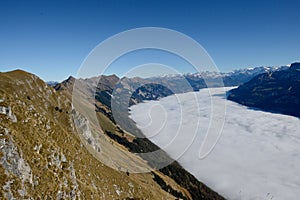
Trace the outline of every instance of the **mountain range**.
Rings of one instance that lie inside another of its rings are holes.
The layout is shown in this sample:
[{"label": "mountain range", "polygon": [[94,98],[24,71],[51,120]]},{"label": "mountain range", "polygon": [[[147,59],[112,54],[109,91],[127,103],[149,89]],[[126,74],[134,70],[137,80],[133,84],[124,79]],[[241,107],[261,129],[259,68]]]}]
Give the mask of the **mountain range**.
[{"label": "mountain range", "polygon": [[[0,73],[0,186],[0,199],[150,199],[224,199],[202,183],[175,162],[161,169],[155,169],[155,162],[172,159],[162,151],[158,158],[137,156],[135,152],[150,152],[159,148],[145,138],[138,138],[133,134],[123,129],[112,120],[111,110],[105,95],[113,89],[119,78],[115,76],[102,76],[101,81],[97,83],[95,78],[85,79],[77,79],[70,77],[65,81],[51,87],[35,75],[19,70],[8,72]],[[83,96],[86,101],[77,101],[72,99],[75,81],[78,94]],[[132,173],[130,169],[134,170],[135,166],[149,171],[144,173]],[[90,117],[89,109],[96,110],[97,121]],[[95,99],[92,92],[96,88],[99,99]],[[131,127],[137,132],[137,128]]]},{"label": "mountain range", "polygon": [[300,63],[293,63],[288,69],[279,71],[262,73],[256,76],[249,81],[245,83],[237,88],[230,91],[228,95],[228,99],[237,102],[246,106],[257,108],[268,111],[275,112],[300,117],[300,110],[297,108],[300,108]]},{"label": "mountain range", "polygon": [[256,76],[260,74],[285,70],[289,68],[289,66],[273,67],[261,67],[249,68],[236,70],[231,72],[210,72],[208,71],[204,72],[194,73],[179,75],[170,75],[159,77],[143,78],[122,78],[117,86],[119,88],[123,90],[127,90],[127,94],[128,93],[132,94],[130,104],[134,104],[142,101],[143,100],[156,100],[163,97],[168,96],[175,93],[182,93],[194,91],[198,91],[201,89],[209,87],[224,87],[238,86],[243,84],[247,82]]},{"label": "mountain range", "polygon": [[[205,72],[191,74],[146,78],[120,78],[115,75],[101,76],[83,79],[77,79],[71,76],[61,83],[53,82],[46,83],[36,76],[21,70],[0,73],[0,188],[1,186],[0,198],[13,199],[47,198],[66,199],[225,199],[198,180],[162,151],[157,154],[146,154],[160,150],[157,146],[147,139],[129,116],[128,110],[130,106],[148,100],[156,100],[174,94],[195,91],[208,87],[239,86],[228,93],[228,99],[244,105],[274,112],[278,112],[299,117],[300,113],[297,109],[300,105],[300,63],[294,63],[290,66],[276,67],[261,67],[238,70],[227,73]],[[135,168],[146,169],[146,173],[134,173],[130,170]],[[158,169],[159,164],[168,161],[172,164]],[[92,118],[95,112],[96,118]]]}]

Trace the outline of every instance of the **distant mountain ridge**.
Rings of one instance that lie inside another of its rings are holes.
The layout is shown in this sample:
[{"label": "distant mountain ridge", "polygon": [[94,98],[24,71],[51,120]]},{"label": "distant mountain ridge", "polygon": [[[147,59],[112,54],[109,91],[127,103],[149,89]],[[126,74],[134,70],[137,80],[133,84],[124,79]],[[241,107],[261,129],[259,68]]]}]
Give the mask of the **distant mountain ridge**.
[{"label": "distant mountain ridge", "polygon": [[[94,95],[96,108],[111,119],[114,123],[116,121],[112,115],[111,104],[113,103],[118,113],[120,126],[138,135],[142,134],[136,130],[134,123],[128,116],[128,107],[146,100],[156,100],[177,93],[182,93],[194,91],[198,91],[203,88],[210,87],[237,86],[246,82],[258,74],[268,72],[279,71],[288,69],[288,66],[283,66],[281,67],[261,67],[241,69],[226,73],[208,72],[201,72],[192,74],[176,75],[169,75],[160,77],[142,78],[137,77],[133,78],[120,78],[115,75],[103,75],[101,76],[77,80],[77,84],[81,89],[80,90],[88,92],[88,96],[90,97]],[[73,76],[54,86],[57,91],[64,88],[72,91],[72,86],[76,80]],[[111,101],[113,95],[115,101]],[[101,101],[101,105],[97,103]]]},{"label": "distant mountain ridge", "polygon": [[[198,91],[203,88],[212,87],[223,87],[238,86],[245,83],[250,80],[257,75],[262,73],[279,71],[288,69],[288,66],[282,66],[280,67],[260,67],[250,68],[235,70],[231,72],[208,72],[210,71],[203,72],[180,75],[169,75],[160,77],[144,78],[122,78],[119,84],[122,84],[118,87],[128,90],[132,93],[132,102],[129,104],[133,104],[144,100],[156,100],[163,97],[176,93],[183,93],[193,91]],[[122,85],[126,85],[126,87],[122,87]]]},{"label": "distant mountain ridge", "polygon": [[[106,75],[83,79],[77,79],[77,86],[79,87],[79,91],[85,91],[84,95],[88,98],[95,97],[95,102],[94,103],[98,112],[105,114],[114,124],[116,122],[112,112],[115,110],[114,114],[117,119],[119,125],[123,128],[139,137],[143,134],[136,128],[135,123],[128,116],[128,107],[146,100],[156,100],[177,93],[182,93],[194,91],[198,91],[203,88],[210,87],[237,86],[245,83],[252,78],[261,73],[268,73],[285,70],[289,68],[288,66],[283,66],[281,67],[261,67],[241,69],[226,73],[208,72],[201,72],[192,74],[178,75],[171,75],[159,77],[143,78],[136,77],[134,78],[120,78],[115,75],[106,76]],[[74,83],[76,79],[73,77],[69,77],[68,79],[54,86],[56,90],[64,89],[69,90],[69,95],[72,91],[73,87],[71,87]]]},{"label": "distant mountain ridge", "polygon": [[47,85],[52,87],[53,86],[57,85],[59,82],[57,81],[47,81],[46,83]]},{"label": "distant mountain ridge", "polygon": [[[104,75],[101,77],[107,77],[113,79],[116,84],[119,80],[123,82],[122,84],[127,84],[127,89],[135,87],[134,83],[141,83],[138,85],[149,83],[165,84],[176,85],[182,85],[182,81],[186,80],[190,85],[194,91],[198,91],[199,89],[208,87],[204,81],[211,82],[217,82],[216,80],[221,78],[224,82],[224,86],[237,86],[242,84],[248,81],[252,78],[259,74],[270,72],[285,70],[289,68],[289,66],[285,66],[275,67],[270,66],[270,67],[261,66],[259,67],[239,69],[229,72],[221,72],[207,71],[195,73],[180,74],[159,76],[147,78],[141,78],[137,77],[133,78],[129,78],[125,77],[121,78],[115,75],[107,75],[109,76]],[[70,77],[61,83],[54,81],[48,81],[47,84],[52,87],[54,86],[58,87],[62,84],[69,82],[74,77],[70,76]],[[96,76],[91,78],[82,79],[80,80],[85,80],[92,81],[99,80],[99,77]],[[186,88],[182,90],[187,90]],[[216,85],[217,88],[219,85]]]},{"label": "distant mountain ridge", "polygon": [[247,106],[254,107],[269,111],[277,112],[294,116],[300,117],[300,63],[292,63],[289,69],[278,71],[265,73],[258,75],[253,78],[248,82],[229,92],[228,99],[239,103]]}]

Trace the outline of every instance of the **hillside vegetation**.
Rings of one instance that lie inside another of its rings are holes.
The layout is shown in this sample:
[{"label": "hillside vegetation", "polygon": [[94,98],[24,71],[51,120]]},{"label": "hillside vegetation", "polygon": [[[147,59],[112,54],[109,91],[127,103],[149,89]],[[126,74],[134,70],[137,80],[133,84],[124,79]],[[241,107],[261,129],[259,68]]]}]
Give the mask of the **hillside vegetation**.
[{"label": "hillside vegetation", "polygon": [[[110,108],[103,102],[93,99],[91,87],[98,87],[99,91],[109,91],[119,78],[110,76],[99,85],[92,79],[80,81],[80,95],[85,97],[86,101],[80,102],[72,102],[72,92],[75,79],[71,77],[63,83],[57,85],[53,88],[34,75],[20,70],[0,74],[0,174],[1,178],[0,185],[0,199],[113,199],[224,199],[197,180],[176,163],[160,170],[155,170],[147,160],[134,154],[133,151],[157,148],[148,140],[139,141],[134,135],[124,130],[113,121]],[[144,173],[131,173],[132,166],[149,170]],[[97,121],[93,121],[88,110],[91,108],[96,109]],[[72,103],[79,103],[78,110],[74,109]],[[101,125],[99,129],[97,122]]]}]

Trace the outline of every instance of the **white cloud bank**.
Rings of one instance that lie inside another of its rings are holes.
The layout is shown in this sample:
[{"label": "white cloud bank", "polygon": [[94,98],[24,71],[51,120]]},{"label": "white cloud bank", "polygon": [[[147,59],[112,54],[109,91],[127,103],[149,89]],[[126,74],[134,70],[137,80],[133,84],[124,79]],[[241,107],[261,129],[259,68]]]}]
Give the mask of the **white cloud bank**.
[{"label": "white cloud bank", "polygon": [[[300,195],[300,120],[294,117],[249,109],[224,98],[224,89],[217,88],[212,90],[204,89],[199,92],[195,92],[166,97],[158,101],[152,101],[136,105],[131,107],[131,118],[135,120],[142,131],[149,139],[162,148],[174,158],[178,158],[179,163],[201,181],[228,199],[259,200],[279,200],[283,199],[298,200]],[[215,102],[213,106],[217,107],[226,101],[226,113],[225,122],[220,139],[211,153],[203,159],[199,159],[199,151],[210,122],[212,108],[210,94]]]}]

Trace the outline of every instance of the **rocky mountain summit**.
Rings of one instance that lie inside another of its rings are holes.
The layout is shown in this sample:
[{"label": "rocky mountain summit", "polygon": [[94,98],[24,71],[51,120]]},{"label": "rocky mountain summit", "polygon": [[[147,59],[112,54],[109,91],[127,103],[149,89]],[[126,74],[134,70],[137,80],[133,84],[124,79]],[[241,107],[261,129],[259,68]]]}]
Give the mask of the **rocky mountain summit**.
[{"label": "rocky mountain summit", "polygon": [[[115,76],[103,77],[102,81],[97,82],[98,79],[76,79],[72,77],[52,88],[36,76],[20,70],[0,74],[0,187],[0,199],[224,199],[211,190],[186,171],[176,162],[162,169],[155,169],[147,157],[138,156],[133,152],[146,152],[158,148],[148,140],[136,138],[133,134],[124,130],[112,120],[111,110],[105,99],[110,99],[114,86],[120,80]],[[85,100],[80,102],[71,98],[75,81],[78,82],[76,90]],[[144,173],[130,173],[134,166],[149,170]],[[87,111],[92,109],[96,111],[97,121],[90,117],[91,113]],[[97,89],[98,100],[94,98],[93,89]],[[163,159],[168,157],[165,153]]]},{"label": "rocky mountain summit", "polygon": [[228,100],[232,100],[244,105],[261,109],[274,112],[278,112],[284,114],[300,117],[300,110],[298,109],[300,106],[300,63],[293,63],[288,69],[279,71],[264,73],[256,76],[248,82],[242,85],[235,89],[231,90],[228,96]]}]

